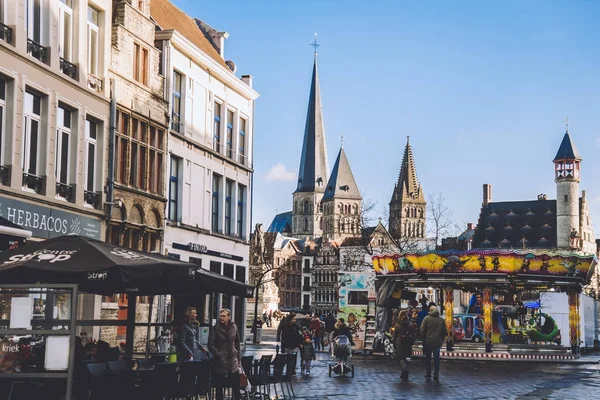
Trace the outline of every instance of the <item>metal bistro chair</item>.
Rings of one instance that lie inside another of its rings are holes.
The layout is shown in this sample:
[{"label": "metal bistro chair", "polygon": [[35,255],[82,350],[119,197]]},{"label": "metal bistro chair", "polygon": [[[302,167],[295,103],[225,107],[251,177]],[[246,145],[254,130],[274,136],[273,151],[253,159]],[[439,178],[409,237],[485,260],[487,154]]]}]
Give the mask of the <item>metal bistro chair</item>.
[{"label": "metal bistro chair", "polygon": [[248,378],[251,376],[256,374],[254,363],[254,356],[243,356],[241,360],[242,367]]},{"label": "metal bistro chair", "polygon": [[277,391],[277,384],[279,384],[282,392],[283,398],[289,398],[291,394],[288,389],[288,397],[286,397],[285,391],[283,385],[284,374],[284,370],[286,366],[288,358],[288,354],[280,353],[276,355],[273,365],[273,371],[269,378],[269,384],[273,385],[275,392],[276,398],[280,398]]},{"label": "metal bistro chair", "polygon": [[171,399],[175,397],[176,389],[177,383],[178,385],[180,365],[176,363],[156,363],[154,371],[152,375],[152,380],[150,384],[151,390],[149,393],[152,399]]},{"label": "metal bistro chair", "polygon": [[292,378],[295,374],[295,370],[297,361],[298,354],[294,352],[292,353],[287,353],[287,359],[285,375],[283,377],[283,382],[285,383],[289,394],[291,390],[292,398],[295,398],[295,394],[293,389]]},{"label": "metal bistro chair", "polygon": [[255,368],[255,373],[247,377],[252,388],[251,393],[253,399],[259,398],[270,398],[270,383],[269,378],[272,355],[263,355]]},{"label": "metal bistro chair", "polygon": [[175,388],[175,392],[174,397],[178,399],[182,398],[183,399],[190,400],[197,397],[196,394],[196,383],[199,370],[200,370],[202,361],[184,361],[181,365],[179,380]]},{"label": "metal bistro chair", "polygon": [[199,362],[198,369],[197,369],[195,393],[196,396],[206,396],[207,400],[212,400],[211,393],[211,372],[213,363],[213,359],[207,359]]},{"label": "metal bistro chair", "polygon": [[89,389],[90,393],[89,398],[91,400],[101,400],[111,398],[113,394],[111,389],[113,385],[111,385],[110,372],[107,367],[106,363],[100,362],[102,363],[94,363],[86,364],[86,368],[90,379],[89,384]]}]

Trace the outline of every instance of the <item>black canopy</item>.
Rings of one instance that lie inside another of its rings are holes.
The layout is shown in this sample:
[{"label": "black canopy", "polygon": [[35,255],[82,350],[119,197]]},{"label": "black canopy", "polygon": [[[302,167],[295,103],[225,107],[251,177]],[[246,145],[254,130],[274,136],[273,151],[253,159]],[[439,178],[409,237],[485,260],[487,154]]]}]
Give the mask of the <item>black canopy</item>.
[{"label": "black canopy", "polygon": [[42,242],[28,242],[25,246],[0,253],[0,283],[77,283],[83,292],[109,295],[115,293],[128,293],[144,295],[159,294],[186,294],[218,292],[251,298],[253,288],[245,284],[198,267],[194,264],[179,261],[157,254],[132,251],[104,242],[81,236],[70,235],[53,238]]}]

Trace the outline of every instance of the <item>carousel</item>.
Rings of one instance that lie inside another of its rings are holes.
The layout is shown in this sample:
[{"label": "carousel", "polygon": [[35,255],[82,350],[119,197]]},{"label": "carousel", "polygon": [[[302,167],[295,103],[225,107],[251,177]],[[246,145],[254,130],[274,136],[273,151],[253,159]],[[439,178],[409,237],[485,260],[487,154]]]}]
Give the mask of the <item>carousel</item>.
[{"label": "carousel", "polygon": [[[376,316],[377,330],[383,337],[393,325],[393,312],[402,306],[402,299],[413,299],[409,303],[409,311],[418,312],[414,294],[418,288],[428,287],[433,288],[439,293],[437,306],[445,319],[447,332],[446,339],[446,351],[441,352],[442,357],[451,358],[519,359],[536,361],[545,360],[566,360],[578,358],[580,353],[581,334],[580,329],[580,298],[583,286],[589,283],[597,263],[597,256],[554,251],[530,250],[524,251],[479,249],[464,252],[448,251],[385,255],[372,258],[376,276],[377,308]],[[568,332],[561,332],[554,317],[540,311],[539,294],[549,292],[562,293],[568,305]],[[461,307],[454,303],[458,293],[467,300]],[[418,355],[423,353],[418,341],[413,352]],[[428,306],[425,300],[421,306],[421,310]],[[562,340],[561,336],[568,335],[569,341]]]}]

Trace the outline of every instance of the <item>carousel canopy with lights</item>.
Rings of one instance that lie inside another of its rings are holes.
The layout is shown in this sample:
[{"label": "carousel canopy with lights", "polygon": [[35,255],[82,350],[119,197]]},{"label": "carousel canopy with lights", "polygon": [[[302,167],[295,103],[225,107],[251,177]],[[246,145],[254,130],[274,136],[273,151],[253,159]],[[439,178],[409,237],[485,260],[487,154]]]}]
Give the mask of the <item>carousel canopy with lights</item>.
[{"label": "carousel canopy with lights", "polygon": [[405,286],[450,286],[462,289],[471,289],[491,285],[499,289],[517,289],[544,290],[552,287],[561,290],[578,288],[589,283],[596,267],[597,259],[596,255],[586,255],[559,251],[537,250],[518,251],[514,250],[488,250],[478,249],[464,252],[450,251],[440,251],[386,255],[373,257],[373,267],[378,278],[391,278]]}]

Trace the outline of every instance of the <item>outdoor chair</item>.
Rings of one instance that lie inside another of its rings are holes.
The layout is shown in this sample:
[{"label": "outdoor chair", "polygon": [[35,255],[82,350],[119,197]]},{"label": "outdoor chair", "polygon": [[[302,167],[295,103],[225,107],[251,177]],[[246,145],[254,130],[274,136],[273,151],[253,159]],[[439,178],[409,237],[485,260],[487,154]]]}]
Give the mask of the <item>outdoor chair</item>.
[{"label": "outdoor chair", "polygon": [[211,398],[211,382],[210,377],[213,363],[213,359],[207,359],[199,362],[198,368],[196,371],[196,388],[195,394],[198,396],[206,396],[210,400]]},{"label": "outdoor chair", "polygon": [[[279,384],[281,389],[281,393],[283,396],[283,398],[286,398],[285,391],[283,386],[284,370],[286,366],[288,358],[287,354],[280,353],[276,355],[273,365],[273,372],[269,376],[269,384],[273,385],[275,392],[276,398],[280,398],[277,391],[277,384]],[[288,389],[288,395],[292,395],[291,394]]]},{"label": "outdoor chair", "polygon": [[89,376],[89,396],[90,400],[102,400],[112,398],[114,397],[114,388],[112,384],[110,373],[107,367],[106,363],[100,362],[102,363],[90,363],[85,365]]},{"label": "outdoor chair", "polygon": [[242,367],[247,376],[249,377],[256,374],[254,362],[254,356],[243,356],[241,360]]},{"label": "outdoor chair", "polygon": [[178,384],[176,386],[175,396],[178,400],[180,398],[190,400],[196,396],[196,385],[199,372],[201,368],[202,361],[184,361],[181,365]]},{"label": "outdoor chair", "polygon": [[264,397],[266,398],[270,398],[270,383],[269,378],[270,372],[270,368],[272,357],[271,355],[263,355],[259,361],[255,374],[248,376],[249,382],[252,388],[251,392],[253,398],[260,398]]},{"label": "outdoor chair", "polygon": [[296,397],[293,389],[292,378],[295,374],[295,370],[297,361],[297,353],[293,352],[294,353],[287,353],[287,358],[286,369],[284,377],[283,376],[283,381],[286,385],[288,389],[288,394],[291,390],[292,398]]},{"label": "outdoor chair", "polygon": [[10,391],[8,396],[8,400],[24,400],[39,399],[44,398],[45,394],[45,387],[43,383],[36,382],[20,381],[13,381],[10,387]]},{"label": "outdoor chair", "polygon": [[153,371],[148,377],[148,381],[143,385],[147,396],[145,399],[174,399],[176,392],[176,387],[178,383],[179,375],[180,365],[176,363],[157,363]]}]

